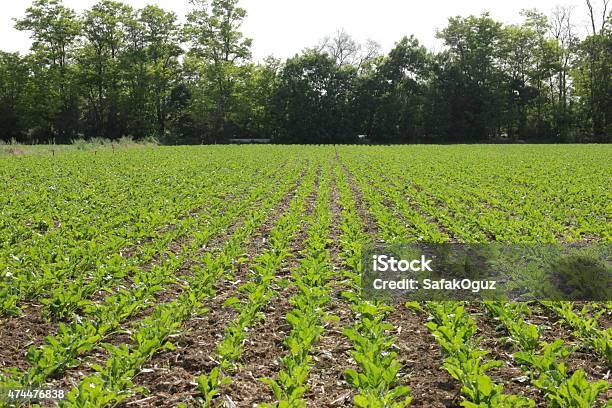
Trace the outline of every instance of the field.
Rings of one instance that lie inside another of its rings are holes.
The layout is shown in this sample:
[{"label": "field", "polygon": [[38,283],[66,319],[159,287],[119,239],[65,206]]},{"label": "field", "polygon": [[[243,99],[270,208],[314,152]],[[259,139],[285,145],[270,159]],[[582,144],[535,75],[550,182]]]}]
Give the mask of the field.
[{"label": "field", "polygon": [[473,146],[224,146],[120,148],[115,151],[69,151],[0,157],[0,392],[21,388],[63,389],[67,395],[59,404],[70,407],[135,406],[316,407],[358,406],[363,407],[515,407],[519,406],[570,407],[610,406],[612,357],[612,303],[376,302],[365,300],[360,291],[361,250],[370,242],[610,242],[612,235],[611,213],[612,147],[607,145],[523,146]]}]

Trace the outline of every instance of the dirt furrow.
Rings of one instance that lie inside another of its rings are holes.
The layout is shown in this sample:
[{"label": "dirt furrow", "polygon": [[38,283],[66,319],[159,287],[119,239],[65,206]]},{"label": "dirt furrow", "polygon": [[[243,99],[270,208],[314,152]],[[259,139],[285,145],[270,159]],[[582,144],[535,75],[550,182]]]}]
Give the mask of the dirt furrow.
[{"label": "dirt furrow", "polygon": [[[395,309],[387,319],[394,327],[396,342],[398,359],[402,367],[400,374],[404,376],[401,383],[410,386],[413,400],[411,405],[425,407],[451,407],[458,406],[460,386],[442,367],[443,358],[441,348],[426,328],[427,319],[407,310],[400,301],[393,305]],[[367,205],[359,188],[355,182],[352,173],[342,162],[341,164],[344,170],[355,201],[357,210],[361,218],[368,227],[366,231],[374,240],[379,232],[373,218],[367,209]]]},{"label": "dirt furrow", "polygon": [[442,350],[439,345],[426,327],[427,319],[424,314],[407,310],[401,302],[394,305],[395,309],[387,319],[395,328],[396,344],[398,348],[398,359],[403,367],[399,374],[404,376],[404,383],[411,387],[411,395],[413,399],[411,406],[427,408],[448,407],[460,406],[460,384],[454,380],[442,366],[443,360]]},{"label": "dirt furrow", "polygon": [[291,326],[287,323],[285,316],[294,306],[289,302],[297,290],[291,282],[291,274],[299,265],[304,256],[300,253],[304,248],[303,243],[307,236],[307,216],[313,213],[322,169],[319,167],[313,193],[307,198],[308,204],[302,220],[302,225],[298,234],[290,243],[290,254],[286,266],[279,271],[278,278],[287,279],[288,283],[277,288],[277,293],[266,305],[262,311],[265,316],[265,320],[254,327],[244,345],[244,352],[238,360],[238,368],[236,372],[227,374],[231,377],[231,383],[221,388],[222,403],[231,406],[240,407],[251,407],[256,404],[265,402],[274,403],[275,398],[269,386],[263,383],[260,379],[264,377],[275,378],[280,370],[280,359],[284,352],[284,340],[291,330]]},{"label": "dirt furrow", "polygon": [[[266,219],[265,223],[255,233],[245,249],[245,253],[242,259],[238,261],[231,279],[222,279],[214,285],[215,293],[206,303],[207,312],[186,322],[181,332],[171,340],[176,347],[175,351],[165,350],[158,352],[134,379],[135,386],[147,388],[151,392],[145,399],[138,395],[126,400],[121,406],[175,406],[179,402],[189,402],[198,393],[195,381],[196,377],[213,369],[218,363],[215,359],[217,345],[222,339],[228,323],[236,318],[238,313],[234,307],[225,305],[226,300],[232,297],[237,297],[242,300],[245,295],[236,289],[252,278],[250,268],[253,258],[265,250],[269,233],[288,208],[292,198],[301,184],[303,173],[290,194],[286,195]],[[220,242],[212,247],[220,245]]]},{"label": "dirt furrow", "polygon": [[330,288],[331,300],[327,306],[326,311],[339,319],[325,322],[324,327],[324,333],[317,343],[314,352],[314,359],[315,363],[308,377],[309,390],[304,396],[311,407],[334,407],[351,405],[356,392],[345,380],[344,371],[349,368],[357,369],[357,366],[348,353],[351,349],[351,344],[347,337],[343,335],[343,328],[348,326],[353,319],[352,312],[348,303],[340,294],[347,289],[342,276],[343,269],[345,269],[339,256],[341,250],[339,243],[341,232],[339,227],[341,220],[341,208],[338,202],[338,192],[335,177],[331,184],[331,200],[330,207],[332,214],[331,230],[329,236],[330,241],[329,248],[331,262],[335,273]]}]

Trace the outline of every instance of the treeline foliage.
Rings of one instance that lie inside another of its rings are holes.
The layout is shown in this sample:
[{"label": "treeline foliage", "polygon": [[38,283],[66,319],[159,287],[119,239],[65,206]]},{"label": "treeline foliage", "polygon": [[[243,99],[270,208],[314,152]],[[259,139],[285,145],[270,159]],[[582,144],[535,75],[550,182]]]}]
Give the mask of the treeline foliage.
[{"label": "treeline foliage", "polygon": [[151,136],[166,144],[215,143],[231,137],[269,138],[282,143],[352,143],[361,135],[376,143],[427,143],[509,141],[574,142],[609,142],[612,131],[612,17],[605,7],[599,12],[586,0],[591,24],[587,37],[577,37],[570,9],[556,8],[550,17],[535,10],[524,11],[522,25],[503,25],[487,15],[449,18],[447,27],[437,33],[446,46],[438,54],[427,50],[413,37],[403,37],[387,55],[382,55],[376,43],[359,44],[343,31],[284,62],[271,58],[260,64],[251,61],[251,41],[240,32],[246,12],[238,6],[238,0],[191,0],[192,9],[182,25],[174,14],[152,5],[139,10],[113,0],[102,0],[80,16],[57,0],[35,0],[24,16],[16,21],[16,28],[28,32],[33,40],[28,55],[0,52],[0,138],[29,142],[67,142],[79,138],[102,137],[116,139],[126,135],[138,139]]}]

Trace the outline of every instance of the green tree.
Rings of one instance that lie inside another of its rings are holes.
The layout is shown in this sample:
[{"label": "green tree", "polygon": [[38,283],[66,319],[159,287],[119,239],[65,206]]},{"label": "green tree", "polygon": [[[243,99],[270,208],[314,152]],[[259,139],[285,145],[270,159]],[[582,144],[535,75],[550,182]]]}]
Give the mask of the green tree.
[{"label": "green tree", "polygon": [[180,79],[181,69],[178,58],[182,53],[180,46],[180,28],[177,23],[175,13],[167,12],[156,6],[146,6],[140,13],[140,22],[144,28],[144,39],[147,63],[147,72],[150,84],[150,89],[154,111],[153,119],[156,126],[156,134],[161,135],[166,134],[166,123],[169,114],[171,94]]},{"label": "green tree", "polygon": [[536,10],[525,10],[521,13],[525,18],[524,29],[531,37],[529,50],[532,56],[532,63],[529,71],[530,83],[536,90],[536,94],[531,104],[529,112],[533,118],[534,126],[532,133],[527,135],[530,139],[537,138],[551,139],[558,135],[553,128],[554,106],[551,82],[558,70],[559,50],[557,42],[548,36],[550,26],[547,16]]},{"label": "green tree", "polygon": [[24,31],[29,31],[32,39],[31,53],[31,62],[36,65],[34,70],[38,87],[36,91],[38,97],[31,100],[37,105],[32,108],[42,116],[49,136],[57,136],[60,141],[65,141],[75,134],[78,126],[78,92],[75,79],[74,52],[82,27],[73,10],[65,7],[59,0],[36,0],[27,8],[25,18],[16,21],[16,29]]},{"label": "green tree", "polygon": [[28,77],[29,72],[27,63],[16,53],[8,53],[0,51],[0,128],[2,132],[0,139],[23,139],[23,134],[27,129],[27,118],[28,114],[26,102],[27,93]]},{"label": "green tree", "polygon": [[371,139],[377,142],[401,141],[415,143],[423,137],[424,131],[426,106],[425,95],[430,73],[430,56],[424,47],[420,45],[417,39],[413,37],[403,37],[390,52],[388,56],[379,60],[376,67],[370,75],[363,75],[363,79],[358,81],[356,109],[361,113],[357,116],[363,119],[361,131]]},{"label": "green tree", "polygon": [[120,58],[120,65],[122,80],[126,93],[122,99],[122,110],[127,118],[126,132],[136,137],[143,137],[149,135],[163,136],[166,131],[166,122],[168,118],[168,106],[171,92],[179,79],[181,68],[178,59],[182,52],[180,45],[180,28],[177,24],[175,14],[164,10],[156,6],[146,6],[126,21],[125,49]]},{"label": "green tree", "polygon": [[449,48],[449,62],[454,67],[447,67],[447,73],[451,73],[456,83],[446,90],[451,98],[457,98],[448,102],[456,106],[451,119],[456,122],[450,125],[455,128],[464,140],[471,141],[485,141],[500,135],[504,114],[504,93],[503,74],[498,66],[503,38],[502,24],[493,20],[488,13],[484,13],[480,16],[458,17],[450,18],[447,27],[438,33],[438,37],[444,40],[445,45]]},{"label": "green tree", "polygon": [[120,99],[123,90],[121,86],[122,72],[121,59],[126,49],[127,28],[133,19],[133,11],[131,7],[111,0],[102,0],[85,13],[84,20],[84,31],[86,42],[82,49],[79,57],[81,68],[81,81],[86,90],[88,105],[87,116],[86,120],[88,133],[93,136],[116,138],[122,134],[124,121],[120,116]]},{"label": "green tree", "polygon": [[552,78],[551,87],[554,103],[557,105],[554,116],[555,126],[557,128],[560,140],[565,141],[572,141],[572,127],[575,123],[575,113],[573,110],[571,75],[571,70],[576,58],[576,51],[579,41],[574,28],[572,20],[572,9],[569,7],[556,7],[553,11],[550,21],[550,32],[557,45],[557,52],[558,60],[556,64],[557,72]]},{"label": "green tree", "polygon": [[[238,0],[191,0],[194,9],[188,13],[185,34],[190,46],[190,53],[199,63],[194,63],[195,71],[200,78],[201,85],[205,84],[207,91],[199,94],[212,98],[213,103],[212,118],[210,124],[213,141],[217,140],[224,135],[225,124],[228,120],[228,114],[232,109],[232,98],[235,85],[244,72],[241,68],[251,57],[250,49],[252,41],[244,37],[240,30],[246,11],[238,6]],[[204,102],[201,106],[208,105]]]},{"label": "green tree", "polygon": [[525,136],[528,126],[528,108],[539,92],[532,85],[531,74],[534,63],[534,55],[531,51],[536,40],[533,32],[525,27],[517,25],[512,25],[504,28],[505,34],[504,38],[502,68],[507,76],[508,84],[507,92],[508,106],[506,121],[506,128],[508,136],[515,141]]},{"label": "green tree", "polygon": [[355,141],[358,130],[358,123],[355,119],[353,109],[355,80],[357,73],[356,69],[349,65],[339,66],[334,58],[325,53],[309,50],[305,54],[289,59],[281,71],[278,81],[278,86],[273,99],[273,106],[277,131],[276,140],[281,142],[296,143],[345,143]]},{"label": "green tree", "polygon": [[591,2],[587,1],[592,32],[579,44],[576,66],[572,76],[575,83],[576,92],[579,101],[584,131],[591,135],[593,141],[608,142],[612,139],[612,78],[610,74],[612,63],[612,13],[607,12],[607,2],[605,0],[600,24],[598,23],[595,9]]},{"label": "green tree", "polygon": [[235,87],[235,107],[231,115],[230,120],[237,125],[247,137],[268,138],[274,133],[274,127],[271,106],[277,84],[278,76],[281,66],[280,61],[271,57],[265,60],[263,64],[250,64],[244,67],[245,73]]}]

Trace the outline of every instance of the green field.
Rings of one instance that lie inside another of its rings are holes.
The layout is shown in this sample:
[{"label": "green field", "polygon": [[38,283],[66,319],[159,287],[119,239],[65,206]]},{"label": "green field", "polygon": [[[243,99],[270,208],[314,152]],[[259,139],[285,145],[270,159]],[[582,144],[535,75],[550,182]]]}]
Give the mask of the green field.
[{"label": "green field", "polygon": [[27,387],[65,390],[66,397],[59,404],[71,407],[124,406],[185,406],[372,407],[515,407],[519,406],[574,407],[608,406],[612,395],[609,376],[612,369],[612,303],[570,302],[490,303],[455,302],[410,304],[365,300],[360,291],[363,245],[405,242],[609,243],[612,238],[612,147],[608,145],[316,146],[221,146],[125,147],[116,149],[35,151],[0,156],[0,391]]}]

